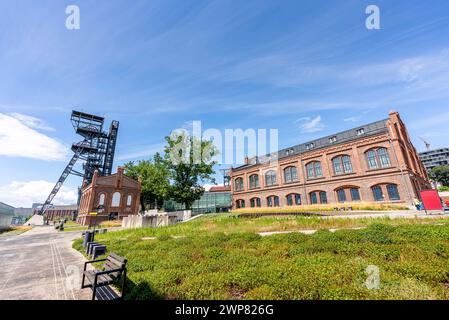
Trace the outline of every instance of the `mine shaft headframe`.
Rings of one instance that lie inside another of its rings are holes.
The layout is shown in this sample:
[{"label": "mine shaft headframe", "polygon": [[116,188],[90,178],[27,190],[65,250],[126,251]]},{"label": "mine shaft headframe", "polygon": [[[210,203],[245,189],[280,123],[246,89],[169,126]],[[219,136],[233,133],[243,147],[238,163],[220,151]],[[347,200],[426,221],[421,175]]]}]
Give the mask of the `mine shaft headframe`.
[{"label": "mine shaft headframe", "polygon": [[82,136],[86,139],[103,135],[104,137],[103,129],[104,121],[104,117],[94,115],[78,111],[73,110],[71,116],[71,121],[76,133]]},{"label": "mine shaft headframe", "polygon": [[[81,176],[85,182],[90,183],[92,179],[95,170],[99,171],[100,175],[108,175],[112,173],[112,169],[119,126],[119,121],[112,121],[108,132],[103,131],[104,121],[104,117],[94,115],[78,111],[73,110],[71,116],[71,122],[76,133],[83,137],[83,140],[72,144],[71,148],[74,154],[43,206],[39,214],[44,214],[46,209],[50,206],[53,199],[56,195],[69,174]],[[74,166],[77,160],[84,161],[83,166],[84,173],[74,171]]]}]

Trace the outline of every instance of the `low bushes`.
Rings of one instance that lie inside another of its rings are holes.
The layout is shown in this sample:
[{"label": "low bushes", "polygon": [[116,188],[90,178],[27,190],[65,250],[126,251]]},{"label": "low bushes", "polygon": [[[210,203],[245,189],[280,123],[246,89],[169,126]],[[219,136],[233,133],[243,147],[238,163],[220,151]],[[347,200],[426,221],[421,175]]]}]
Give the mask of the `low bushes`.
[{"label": "low bushes", "polygon": [[[339,230],[334,233],[324,230],[311,235],[292,233],[262,237],[252,232],[235,232],[223,229],[223,221],[217,223],[219,232],[209,231],[205,225],[216,219],[221,220],[220,215],[198,222],[158,229],[137,229],[98,235],[97,239],[108,246],[108,250],[124,256],[129,260],[129,274],[130,284],[125,299],[411,299],[448,299],[449,267],[449,225],[426,225],[414,224],[394,226],[389,223],[370,224],[365,230]],[[371,265],[377,266],[380,271],[380,290],[368,290],[365,285],[367,277],[366,268]],[[141,240],[143,234],[152,234],[157,239]],[[181,228],[184,232],[184,237],[174,237],[169,235],[177,235]],[[74,246],[79,249],[79,239]]]},{"label": "low bushes", "polygon": [[346,214],[351,211],[342,211],[341,209],[347,210],[347,208],[357,211],[384,211],[405,210],[409,210],[409,208],[402,204],[385,203],[365,202],[348,202],[343,204],[314,205],[307,205],[284,207],[255,208],[244,208],[231,210],[233,214],[253,214],[257,215],[264,214],[278,214],[301,213],[319,213],[334,212],[336,211],[342,214]]}]

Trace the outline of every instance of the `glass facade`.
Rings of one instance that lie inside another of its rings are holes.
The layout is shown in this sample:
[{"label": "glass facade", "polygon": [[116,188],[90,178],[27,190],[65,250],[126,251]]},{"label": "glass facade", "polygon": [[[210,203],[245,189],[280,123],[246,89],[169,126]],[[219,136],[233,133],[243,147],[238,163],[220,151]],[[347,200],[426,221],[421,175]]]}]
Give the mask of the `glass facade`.
[{"label": "glass facade", "polygon": [[[195,201],[192,206],[192,214],[208,213],[228,212],[232,206],[231,193],[229,192],[205,192],[200,199]],[[167,212],[181,210],[185,209],[184,205],[176,202],[172,200],[168,200],[164,202],[164,208]]]}]

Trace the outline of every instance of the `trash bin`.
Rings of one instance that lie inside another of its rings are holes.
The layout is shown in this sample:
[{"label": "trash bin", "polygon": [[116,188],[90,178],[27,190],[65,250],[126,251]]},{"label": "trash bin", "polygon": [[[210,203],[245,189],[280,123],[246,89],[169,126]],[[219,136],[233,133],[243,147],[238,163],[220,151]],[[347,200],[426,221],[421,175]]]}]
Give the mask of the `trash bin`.
[{"label": "trash bin", "polygon": [[93,241],[93,232],[89,231],[86,231],[84,234],[83,245],[84,248],[88,245],[86,244]]}]

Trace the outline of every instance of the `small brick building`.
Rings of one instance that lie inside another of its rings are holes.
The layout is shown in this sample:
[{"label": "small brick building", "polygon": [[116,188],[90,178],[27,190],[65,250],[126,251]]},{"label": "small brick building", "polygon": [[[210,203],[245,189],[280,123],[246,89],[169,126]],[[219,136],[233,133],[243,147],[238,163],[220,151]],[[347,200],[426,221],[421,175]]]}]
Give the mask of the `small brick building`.
[{"label": "small brick building", "polygon": [[[96,223],[109,220],[121,219],[129,215],[136,215],[139,211],[141,186],[140,182],[124,175],[123,167],[119,167],[116,174],[112,174],[108,176],[100,176],[97,170],[94,174],[91,185],[83,184],[79,207],[77,222],[84,225],[88,225],[92,220]],[[96,215],[91,215],[92,212],[97,212],[99,206],[104,206],[104,211]]]}]

